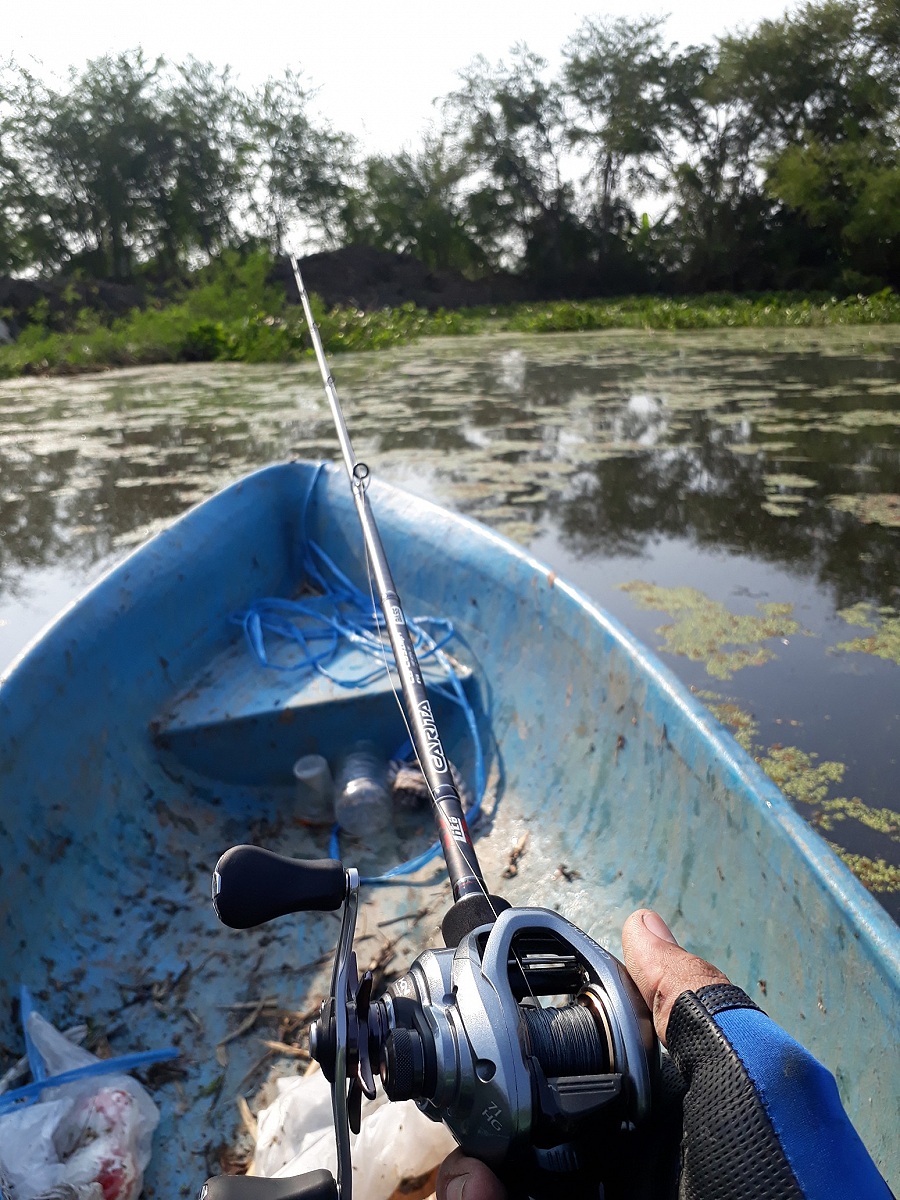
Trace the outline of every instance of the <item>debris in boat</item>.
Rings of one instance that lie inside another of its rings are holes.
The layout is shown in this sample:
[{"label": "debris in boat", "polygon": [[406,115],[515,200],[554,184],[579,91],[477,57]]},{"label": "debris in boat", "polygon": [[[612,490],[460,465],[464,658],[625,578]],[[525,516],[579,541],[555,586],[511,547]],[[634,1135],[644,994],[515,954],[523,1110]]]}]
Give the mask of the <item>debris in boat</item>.
[{"label": "debris in boat", "polygon": [[301,1058],[309,1060],[310,1056],[309,1051],[298,1045],[286,1043],[282,1041],[266,1039],[259,1039],[261,1043],[273,1052],[282,1054],[291,1057]]},{"label": "debris in boat", "polygon": [[519,839],[509,854],[508,864],[502,873],[503,877],[510,879],[515,877],[519,871],[519,863],[525,852],[530,833],[527,830]]},{"label": "debris in boat", "polygon": [[[0,1099],[0,1182],[8,1200],[31,1200],[70,1192],[86,1198],[96,1192],[96,1200],[138,1200],[150,1155],[152,1135],[159,1121],[159,1110],[143,1087],[126,1072],[136,1066],[177,1055],[176,1050],[148,1052],[102,1060],[69,1039],[34,1010],[29,992],[23,987],[21,1009],[28,1061],[35,1082],[4,1093]],[[52,1088],[52,1101],[44,1096]]]},{"label": "debris in boat", "polygon": [[238,1038],[253,1028],[266,1007],[275,1001],[273,997],[267,997],[259,1000],[247,1017],[241,1022],[237,1028],[220,1040],[217,1046],[217,1050]]},{"label": "debris in boat", "polygon": [[427,906],[415,912],[402,914],[398,916],[379,922],[377,928],[385,928],[394,924],[408,921],[411,925],[415,925],[426,916],[430,915],[433,909]]},{"label": "debris in boat", "polygon": [[[400,810],[414,810],[427,806],[430,800],[430,792],[420,765],[416,759],[403,761],[395,759],[388,764],[387,781],[395,807]],[[472,795],[456,766],[451,762],[449,767],[452,778],[460,797],[464,811],[468,811],[472,803]]]},{"label": "debris in boat", "polygon": [[[353,1180],[354,1200],[421,1200],[433,1191],[435,1170],[456,1144],[443,1123],[430,1121],[411,1101],[391,1103],[381,1094],[373,1100],[363,1099],[360,1134],[351,1136],[354,1163]],[[258,1133],[250,1174],[266,1178],[295,1176],[321,1168],[335,1171],[335,1151],[330,1086],[323,1073],[278,1079],[276,1099],[257,1114]]]},{"label": "debris in boat", "polygon": [[255,1145],[258,1135],[258,1122],[249,1105],[245,1097],[239,1094],[236,1098],[237,1105],[244,1128],[253,1140]]}]

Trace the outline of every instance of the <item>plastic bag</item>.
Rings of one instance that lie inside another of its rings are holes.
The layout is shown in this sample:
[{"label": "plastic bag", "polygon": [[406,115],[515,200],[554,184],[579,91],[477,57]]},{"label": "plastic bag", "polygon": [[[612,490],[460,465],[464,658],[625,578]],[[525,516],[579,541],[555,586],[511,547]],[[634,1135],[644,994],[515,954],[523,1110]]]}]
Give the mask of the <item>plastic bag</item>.
[{"label": "plastic bag", "polygon": [[[42,1065],[35,1073],[38,1085],[45,1079],[38,1102],[0,1110],[0,1182],[5,1200],[119,1200],[137,1200],[141,1190],[144,1170],[149,1161],[153,1132],[159,1121],[159,1110],[141,1085],[126,1074],[94,1073],[54,1088],[53,1077],[78,1069],[103,1071],[104,1063],[84,1049],[74,1044],[37,1013],[31,1010],[23,1022],[31,1061]],[[0,1095],[0,1106],[10,1099]]]},{"label": "plastic bag", "polygon": [[[427,1175],[457,1145],[446,1127],[427,1118],[412,1101],[390,1103],[380,1090],[374,1100],[363,1102],[360,1134],[351,1136],[354,1200],[388,1200],[397,1189],[408,1190],[413,1182]],[[330,1087],[321,1070],[307,1076],[278,1079],[279,1095],[273,1103],[258,1114],[258,1135],[251,1173],[258,1176],[284,1178],[325,1167],[336,1174],[336,1153]]]}]

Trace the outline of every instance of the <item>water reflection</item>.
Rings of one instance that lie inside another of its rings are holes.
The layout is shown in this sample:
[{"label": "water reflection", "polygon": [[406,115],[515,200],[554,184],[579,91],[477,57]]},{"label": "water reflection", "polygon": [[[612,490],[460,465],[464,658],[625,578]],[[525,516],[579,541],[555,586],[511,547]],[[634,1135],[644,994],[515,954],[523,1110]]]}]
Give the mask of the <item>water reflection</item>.
[{"label": "water reflection", "polygon": [[[342,358],[334,365],[357,453],[388,478],[469,513],[528,544],[658,648],[665,612],[645,612],[619,585],[635,578],[670,587],[692,584],[734,612],[750,612],[760,600],[792,603],[805,636],[785,640],[773,662],[736,672],[723,695],[755,715],[762,750],[785,740],[787,721],[791,743],[845,764],[840,796],[859,796],[873,808],[897,808],[895,755],[900,739],[900,668],[894,663],[833,649],[859,633],[842,622],[838,611],[863,601],[893,612],[900,603],[900,499],[900,330],[740,332],[688,335],[619,333],[541,338],[489,338],[433,343],[385,354]],[[104,566],[190,505],[248,469],[289,456],[336,457],[336,439],[314,367],[193,366],[128,371],[69,380],[27,380],[0,384],[0,664],[10,659],[36,625]],[[898,863],[898,843],[879,828],[844,819],[830,836],[855,853]],[[667,649],[666,659],[695,689],[711,688],[703,664]],[[899,894],[882,896],[893,912],[900,913]]]}]

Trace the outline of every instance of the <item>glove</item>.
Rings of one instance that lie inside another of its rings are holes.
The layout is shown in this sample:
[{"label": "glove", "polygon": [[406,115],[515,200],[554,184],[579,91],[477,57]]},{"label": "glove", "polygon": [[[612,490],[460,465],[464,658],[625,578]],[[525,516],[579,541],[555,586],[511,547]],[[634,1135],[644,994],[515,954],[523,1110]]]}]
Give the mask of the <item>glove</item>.
[{"label": "glove", "polygon": [[757,1007],[742,990],[728,983],[715,983],[682,993],[672,1008],[666,1031],[668,1049],[685,1083],[679,1200],[851,1200],[889,1200],[891,1194],[842,1108],[833,1075]]}]

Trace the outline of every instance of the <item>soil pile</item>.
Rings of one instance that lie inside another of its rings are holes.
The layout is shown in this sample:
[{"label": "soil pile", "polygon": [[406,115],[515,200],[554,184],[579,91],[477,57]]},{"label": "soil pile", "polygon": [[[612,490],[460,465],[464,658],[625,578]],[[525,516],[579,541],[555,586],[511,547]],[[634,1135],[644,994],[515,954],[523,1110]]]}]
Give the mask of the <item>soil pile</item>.
[{"label": "soil pile", "polygon": [[[433,271],[411,255],[391,253],[365,246],[351,245],[340,249],[309,255],[299,262],[308,292],[318,294],[327,306],[351,306],[364,310],[398,307],[409,302],[430,310],[510,303],[524,298],[522,284],[512,276],[497,275],[488,279],[473,281],[454,271]],[[292,301],[299,301],[288,261],[282,258],[276,265],[274,277],[285,283]]]}]

